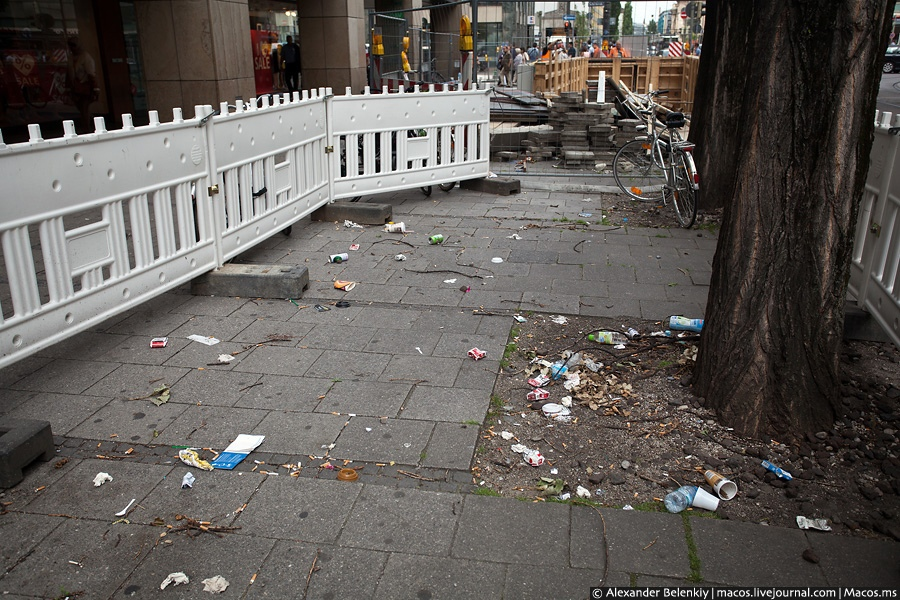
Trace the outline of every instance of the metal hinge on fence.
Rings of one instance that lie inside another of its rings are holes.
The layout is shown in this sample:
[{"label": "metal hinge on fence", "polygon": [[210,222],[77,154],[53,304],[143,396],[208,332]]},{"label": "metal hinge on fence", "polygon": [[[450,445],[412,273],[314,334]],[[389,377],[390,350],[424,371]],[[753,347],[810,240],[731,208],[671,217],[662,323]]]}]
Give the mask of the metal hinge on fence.
[{"label": "metal hinge on fence", "polygon": [[334,151],[334,147],[332,146],[326,146],[325,148],[325,152],[326,154],[335,152]]},{"label": "metal hinge on fence", "polygon": [[219,188],[218,184],[215,184],[208,187],[208,194],[211,196],[217,195],[219,192]]}]

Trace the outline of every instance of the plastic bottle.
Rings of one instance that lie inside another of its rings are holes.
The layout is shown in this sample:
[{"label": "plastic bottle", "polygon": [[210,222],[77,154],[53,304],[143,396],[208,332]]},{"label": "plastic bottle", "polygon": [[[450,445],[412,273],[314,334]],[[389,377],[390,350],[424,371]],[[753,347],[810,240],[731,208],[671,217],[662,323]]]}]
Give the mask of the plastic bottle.
[{"label": "plastic bottle", "polygon": [[682,486],[666,495],[664,502],[666,509],[672,513],[678,513],[684,510],[692,504],[694,497],[698,488],[695,486]]},{"label": "plastic bottle", "polygon": [[608,344],[613,345],[624,344],[628,342],[628,339],[622,333],[611,331],[599,331],[588,335],[589,340],[602,344]]},{"label": "plastic bottle", "polygon": [[789,480],[793,479],[790,473],[768,461],[764,460],[761,462],[761,466],[772,472],[777,476],[782,479]]},{"label": "plastic bottle", "polygon": [[669,329],[690,331],[696,333],[700,333],[704,324],[704,319],[692,319],[681,316],[671,316],[669,322]]}]

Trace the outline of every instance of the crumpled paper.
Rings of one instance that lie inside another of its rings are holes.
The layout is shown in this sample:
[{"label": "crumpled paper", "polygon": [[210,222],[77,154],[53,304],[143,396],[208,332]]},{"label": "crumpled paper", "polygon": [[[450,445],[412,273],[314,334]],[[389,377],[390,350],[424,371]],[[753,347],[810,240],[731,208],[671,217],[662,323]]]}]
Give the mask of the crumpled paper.
[{"label": "crumpled paper", "polygon": [[803,516],[797,516],[796,521],[799,528],[804,529],[815,529],[823,531],[831,531],[832,529],[827,523],[826,519],[810,519]]},{"label": "crumpled paper", "polygon": [[225,591],[229,585],[229,582],[222,577],[218,575],[213,577],[202,580],[204,587],[204,591],[215,594],[220,593]]},{"label": "crumpled paper", "polygon": [[160,585],[161,590],[165,589],[169,584],[175,585],[188,584],[189,580],[188,576],[182,572],[175,572],[168,575],[163,581]]},{"label": "crumpled paper", "polygon": [[187,472],[184,476],[182,482],[182,489],[192,488],[192,486],[195,481],[195,476],[191,472]]},{"label": "crumpled paper", "polygon": [[113,478],[107,473],[103,472],[99,472],[93,480],[94,487],[98,487],[102,485],[107,482],[112,481]]},{"label": "crumpled paper", "polygon": [[188,465],[207,471],[212,471],[213,469],[212,465],[207,461],[200,458],[196,450],[190,449],[183,449],[179,451],[179,457],[181,461]]}]

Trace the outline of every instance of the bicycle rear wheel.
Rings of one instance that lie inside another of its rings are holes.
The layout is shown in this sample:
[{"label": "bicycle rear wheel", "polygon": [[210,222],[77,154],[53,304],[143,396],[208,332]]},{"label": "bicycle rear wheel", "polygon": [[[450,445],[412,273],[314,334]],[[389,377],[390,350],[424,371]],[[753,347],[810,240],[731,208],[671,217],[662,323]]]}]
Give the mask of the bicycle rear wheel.
[{"label": "bicycle rear wheel", "polygon": [[648,139],[639,139],[628,142],[619,149],[613,161],[613,175],[618,186],[629,196],[638,200],[647,201],[664,201],[667,180],[665,171],[654,157],[652,141]]},{"label": "bicycle rear wheel", "polygon": [[451,191],[455,186],[457,182],[452,182],[443,183],[439,184],[439,186],[442,191],[447,192]]},{"label": "bicycle rear wheel", "polygon": [[678,221],[683,228],[690,228],[695,223],[699,191],[693,187],[693,169],[688,156],[682,152],[678,152],[675,157],[674,174],[674,188],[672,192],[672,202]]}]

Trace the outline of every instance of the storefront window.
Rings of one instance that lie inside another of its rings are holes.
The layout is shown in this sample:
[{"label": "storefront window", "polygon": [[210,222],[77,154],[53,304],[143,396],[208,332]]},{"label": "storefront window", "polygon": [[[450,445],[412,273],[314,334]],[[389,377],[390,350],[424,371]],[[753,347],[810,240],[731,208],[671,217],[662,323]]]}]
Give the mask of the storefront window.
[{"label": "storefront window", "polygon": [[0,4],[0,127],[4,128],[4,137],[8,127],[23,129],[28,124],[73,120],[81,124],[90,121],[90,111],[103,112],[105,105],[98,92],[103,77],[96,34],[93,26],[83,27],[92,22],[91,2],[87,0],[8,0]]},{"label": "storefront window", "polygon": [[297,2],[282,2],[271,0],[249,0],[250,34],[253,54],[256,94],[261,95],[286,91],[281,64],[277,58],[280,47],[289,35],[298,41],[297,22]]}]

